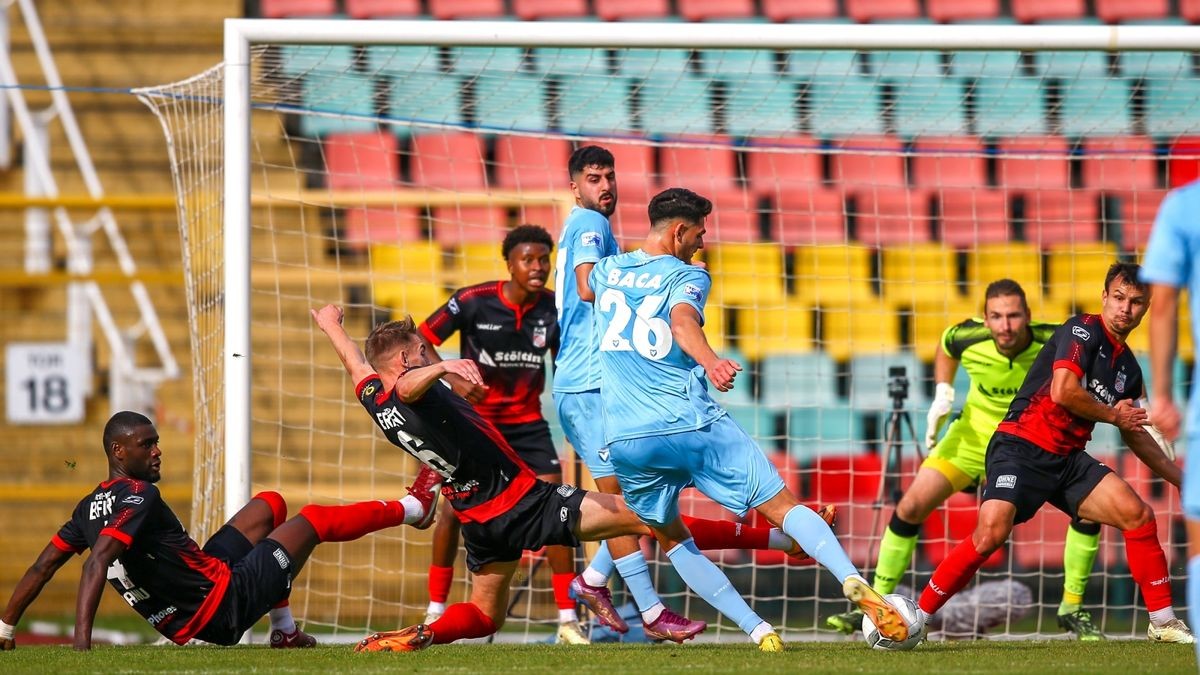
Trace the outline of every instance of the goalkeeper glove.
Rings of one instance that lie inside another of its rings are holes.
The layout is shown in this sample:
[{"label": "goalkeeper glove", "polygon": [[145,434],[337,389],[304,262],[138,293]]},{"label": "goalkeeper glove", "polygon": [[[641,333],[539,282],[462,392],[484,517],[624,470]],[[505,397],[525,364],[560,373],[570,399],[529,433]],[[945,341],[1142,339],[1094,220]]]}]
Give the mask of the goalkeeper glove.
[{"label": "goalkeeper glove", "polygon": [[[1153,419],[1143,427],[1160,447],[1163,452],[1171,461],[1175,461],[1176,457],[1176,453],[1174,445],[1171,441],[1167,440],[1153,423]],[[1138,400],[1138,407],[1148,410],[1149,406],[1148,399],[1142,398]]]},{"label": "goalkeeper glove", "polygon": [[938,434],[946,418],[951,411],[955,396],[954,387],[948,383],[937,383],[935,390],[935,395],[927,416],[927,429],[925,439],[926,448],[931,450],[935,447]]}]

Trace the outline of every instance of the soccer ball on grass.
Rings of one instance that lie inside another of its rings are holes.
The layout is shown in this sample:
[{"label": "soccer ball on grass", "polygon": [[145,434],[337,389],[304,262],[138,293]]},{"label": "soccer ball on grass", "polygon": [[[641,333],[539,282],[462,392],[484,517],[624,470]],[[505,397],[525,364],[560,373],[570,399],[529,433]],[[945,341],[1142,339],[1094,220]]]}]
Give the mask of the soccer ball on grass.
[{"label": "soccer ball on grass", "polygon": [[862,625],[862,631],[868,645],[874,649],[897,651],[904,651],[914,649],[925,636],[926,628],[923,621],[921,621],[919,608],[913,600],[903,595],[893,593],[884,596],[885,600],[898,610],[906,621],[909,629],[909,637],[903,641],[896,642],[881,635],[868,616],[864,615]]}]

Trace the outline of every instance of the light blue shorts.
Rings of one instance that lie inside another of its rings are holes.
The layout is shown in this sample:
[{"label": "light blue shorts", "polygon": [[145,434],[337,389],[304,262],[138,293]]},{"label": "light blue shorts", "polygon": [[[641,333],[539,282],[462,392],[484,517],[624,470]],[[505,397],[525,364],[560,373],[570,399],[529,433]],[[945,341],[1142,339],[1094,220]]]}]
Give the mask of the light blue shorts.
[{"label": "light blue shorts", "polygon": [[[1183,470],[1182,499],[1183,512],[1186,518],[1200,521],[1200,462],[1187,462]],[[1194,447],[1200,455],[1200,434],[1186,437],[1188,451],[1191,452]]]},{"label": "light blue shorts", "polygon": [[598,389],[576,393],[563,393],[555,392],[553,396],[559,420],[568,441],[587,466],[594,479],[615,475],[615,470],[610,460],[609,451],[604,442],[604,434],[600,393]]},{"label": "light blue shorts", "polygon": [[665,525],[679,518],[678,500],[682,490],[693,485],[714,501],[739,516],[767,501],[784,489],[785,485],[777,470],[760,448],[727,414],[706,427],[696,430],[617,441],[610,445],[612,460],[627,504],[642,521],[653,526]]}]

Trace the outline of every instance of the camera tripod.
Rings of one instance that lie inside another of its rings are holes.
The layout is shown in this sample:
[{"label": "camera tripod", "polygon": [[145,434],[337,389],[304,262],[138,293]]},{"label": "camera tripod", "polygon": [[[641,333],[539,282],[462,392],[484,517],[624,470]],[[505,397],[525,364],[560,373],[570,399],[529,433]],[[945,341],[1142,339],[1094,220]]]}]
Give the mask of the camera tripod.
[{"label": "camera tripod", "polygon": [[889,369],[888,392],[891,398],[891,406],[885,426],[883,454],[883,471],[873,508],[869,559],[876,559],[881,538],[881,520],[886,498],[890,498],[892,505],[898,504],[902,494],[900,487],[902,457],[905,444],[903,437],[906,430],[918,460],[924,457],[923,445],[916,435],[914,425],[905,405],[908,395],[909,383],[904,366],[894,366]]}]

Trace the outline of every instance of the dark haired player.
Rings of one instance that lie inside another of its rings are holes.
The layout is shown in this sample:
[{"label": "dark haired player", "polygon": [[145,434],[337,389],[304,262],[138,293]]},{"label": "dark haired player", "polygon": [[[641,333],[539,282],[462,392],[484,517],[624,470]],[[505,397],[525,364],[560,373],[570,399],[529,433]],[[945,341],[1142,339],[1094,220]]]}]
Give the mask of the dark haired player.
[{"label": "dark haired player", "polygon": [[1148,287],[1138,279],[1138,265],[1120,262],[1111,266],[1105,278],[1101,314],[1079,314],[1060,326],[1039,353],[987,448],[986,479],[976,531],[951,552],[935,571],[918,604],[927,617],[942,607],[948,599],[965,587],[989,555],[1005,543],[1014,525],[1028,521],[1047,501],[1073,518],[1111,525],[1123,532],[1130,571],[1145,599],[1150,618],[1148,636],[1152,641],[1193,643],[1192,631],[1173,612],[1168,565],[1157,535],[1155,515],[1126,482],[1083,450],[1097,421],[1117,425],[1126,444],[1151,470],[1178,487],[1182,473],[1143,427],[1149,423],[1146,411],[1132,404],[1145,395],[1141,368],[1126,344],[1127,336],[1139,325],[1150,305]]},{"label": "dark haired player", "polygon": [[0,649],[15,649],[12,629],[45,585],[71,556],[90,548],[92,552],[83,566],[77,602],[74,647],[82,651],[91,647],[93,622],[105,580],[162,635],[179,645],[194,639],[231,646],[266,613],[271,612],[271,647],[313,647],[317,641],[297,628],[286,605],[293,581],[317,543],[353,540],[380,529],[406,524],[423,529],[431,524],[440,476],[423,468],[407,496],[398,501],[370,501],[340,506],[305,506],[289,521],[285,500],[276,492],[259,492],[202,547],[191,539],[154,484],[160,479],[161,452],[158,432],[148,417],[125,410],[114,415],[106,425],[103,436],[110,476],[85,497],[18,583],[0,621]]}]

